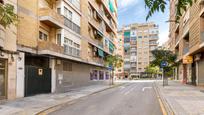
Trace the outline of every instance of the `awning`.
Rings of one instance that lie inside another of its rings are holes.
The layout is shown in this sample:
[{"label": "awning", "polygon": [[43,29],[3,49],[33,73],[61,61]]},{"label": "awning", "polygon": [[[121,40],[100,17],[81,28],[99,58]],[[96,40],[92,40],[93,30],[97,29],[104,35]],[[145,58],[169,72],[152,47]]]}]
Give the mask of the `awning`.
[{"label": "awning", "polygon": [[109,49],[112,51],[114,51],[114,46],[112,42],[110,40],[109,43]]},{"label": "awning", "polygon": [[125,33],[124,31],[124,37],[130,37],[130,31],[126,31]]},{"label": "awning", "polygon": [[103,37],[103,33],[99,31],[97,31],[97,35],[100,35],[98,36]]},{"label": "awning", "polygon": [[100,57],[104,57],[104,52],[100,49],[98,49],[98,54]]},{"label": "awning", "polygon": [[115,10],[112,0],[109,0],[109,6],[110,10],[112,13],[116,11]]}]

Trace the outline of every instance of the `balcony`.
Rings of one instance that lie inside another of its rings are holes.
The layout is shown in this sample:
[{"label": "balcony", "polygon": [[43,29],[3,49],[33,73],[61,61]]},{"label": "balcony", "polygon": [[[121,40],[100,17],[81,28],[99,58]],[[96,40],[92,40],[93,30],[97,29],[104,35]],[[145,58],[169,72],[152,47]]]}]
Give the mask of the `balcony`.
[{"label": "balcony", "polygon": [[1,25],[0,27],[0,47],[3,48],[4,46],[5,35],[5,31],[3,27]]},{"label": "balcony", "polygon": [[49,26],[57,28],[57,29],[62,28],[63,28],[64,22],[64,20],[62,16],[60,15],[54,10],[50,8],[40,8],[39,11],[39,20]]},{"label": "balcony", "polygon": [[67,0],[70,2],[79,10],[80,10],[80,0]]},{"label": "balcony", "polygon": [[204,0],[200,0],[200,4],[199,2],[200,6],[200,16],[203,17],[204,17]]},{"label": "balcony", "polygon": [[38,44],[38,50],[40,53],[41,54],[55,55],[51,52],[59,53],[63,53],[63,49],[64,51],[63,47],[57,44],[51,42],[43,41],[39,41]]},{"label": "balcony", "polygon": [[64,54],[75,57],[80,57],[81,51],[79,49],[66,45],[64,45]]},{"label": "balcony", "polygon": [[98,46],[101,48],[104,48],[103,42],[98,42]]},{"label": "balcony", "polygon": [[68,18],[64,17],[64,25],[78,34],[80,34],[80,30],[81,30],[79,26],[74,23],[70,20]]}]

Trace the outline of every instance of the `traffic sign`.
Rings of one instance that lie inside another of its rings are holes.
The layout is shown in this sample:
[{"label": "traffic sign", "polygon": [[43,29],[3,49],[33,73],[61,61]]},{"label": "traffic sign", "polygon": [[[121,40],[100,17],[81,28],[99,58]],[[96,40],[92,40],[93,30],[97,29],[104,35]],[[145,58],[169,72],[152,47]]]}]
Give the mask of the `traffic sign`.
[{"label": "traffic sign", "polygon": [[167,67],[168,66],[168,62],[166,61],[162,61],[160,65],[162,67],[160,68]]}]

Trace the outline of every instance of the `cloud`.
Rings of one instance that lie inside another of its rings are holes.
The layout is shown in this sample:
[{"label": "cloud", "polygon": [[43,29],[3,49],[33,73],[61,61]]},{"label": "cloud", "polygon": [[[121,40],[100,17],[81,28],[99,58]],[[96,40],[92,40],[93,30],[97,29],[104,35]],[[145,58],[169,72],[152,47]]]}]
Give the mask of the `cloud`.
[{"label": "cloud", "polygon": [[169,32],[168,29],[164,30],[161,30],[160,28],[159,41],[158,39],[159,45],[163,45],[169,38],[168,36]]},{"label": "cloud", "polygon": [[139,1],[140,0],[118,0],[119,11],[122,12],[126,11],[126,10],[132,6],[137,4]]}]

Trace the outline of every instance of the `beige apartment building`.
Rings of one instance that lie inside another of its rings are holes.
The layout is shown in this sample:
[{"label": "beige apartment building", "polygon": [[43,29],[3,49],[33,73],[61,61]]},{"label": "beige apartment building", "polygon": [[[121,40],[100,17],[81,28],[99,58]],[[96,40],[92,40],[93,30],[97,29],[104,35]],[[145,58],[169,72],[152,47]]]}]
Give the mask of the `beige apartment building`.
[{"label": "beige apartment building", "polygon": [[152,23],[142,23],[144,24],[134,23],[136,24],[132,24],[122,27],[121,31],[123,31],[124,43],[124,69],[125,77],[139,77],[143,74],[145,73],[145,68],[151,63],[149,62],[153,60],[153,57],[151,53],[151,51],[157,48],[158,44],[158,40],[159,30],[158,32],[159,27],[156,24]]},{"label": "beige apartment building", "polygon": [[54,93],[66,92],[73,88],[99,83],[109,83],[110,74],[108,68],[105,64],[104,60],[107,55],[113,55],[115,52],[115,41],[117,34],[117,0],[6,0],[14,6],[19,17],[19,22],[17,26],[12,25],[6,29],[0,26],[0,44],[1,48],[0,57],[1,74],[0,79],[0,98],[11,99],[43,93]]},{"label": "beige apartment building", "polygon": [[[0,25],[0,100],[3,99],[15,99],[16,95],[16,70],[17,58],[18,56],[16,44],[17,34],[17,30],[16,26],[12,25],[8,26],[10,27],[4,28],[4,27]],[[0,2],[6,4],[8,3],[14,6],[15,10],[14,12],[17,13],[17,0],[6,0]]]},{"label": "beige apartment building", "polygon": [[[115,54],[119,56],[123,59],[124,59],[124,37],[123,33],[124,35],[123,31],[118,31],[117,34],[116,45],[117,43],[116,47],[116,51]],[[123,65],[119,68],[116,68],[115,73],[115,77],[118,79],[124,79],[125,73],[124,72],[124,68],[123,70],[124,66],[124,63],[121,64]]]},{"label": "beige apartment building", "polygon": [[203,16],[204,10],[204,4],[203,0],[198,0],[194,2],[192,6],[187,8],[187,10],[182,12],[182,16],[179,21],[179,23],[174,22],[176,13],[175,6],[178,1],[176,0],[171,0],[170,3],[170,20],[172,20],[170,24],[170,32],[169,36],[170,38],[169,42],[170,50],[174,51],[178,56],[177,61],[178,63],[179,61],[179,65],[175,70],[175,78],[182,81],[184,83],[191,83],[195,85],[204,85],[204,78],[203,76],[204,74],[202,70],[204,69],[204,59],[203,48],[204,44],[203,40],[204,40],[203,32],[204,28],[203,29],[204,20]]}]

